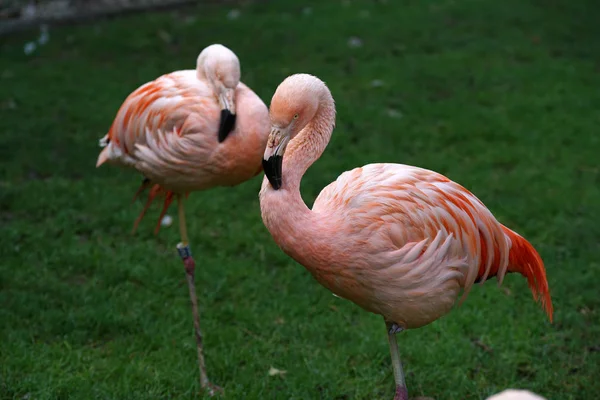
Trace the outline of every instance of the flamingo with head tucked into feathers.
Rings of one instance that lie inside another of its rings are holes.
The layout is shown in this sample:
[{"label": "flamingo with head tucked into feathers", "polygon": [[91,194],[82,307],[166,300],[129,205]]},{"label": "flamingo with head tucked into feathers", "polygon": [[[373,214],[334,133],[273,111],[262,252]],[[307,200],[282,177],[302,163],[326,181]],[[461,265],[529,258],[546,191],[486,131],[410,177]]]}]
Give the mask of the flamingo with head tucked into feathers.
[{"label": "flamingo with head tucked into feathers", "polygon": [[178,199],[178,211],[181,241],[177,247],[184,263],[193,313],[201,386],[212,394],[218,387],[210,383],[206,373],[194,280],[195,263],[190,251],[184,209],[184,200],[190,192],[204,190],[218,186],[235,186],[259,174],[262,169],[261,161],[269,131],[268,109],[262,100],[249,88],[240,81],[240,66],[238,57],[229,49],[217,43],[205,48],[198,57],[196,69],[171,72],[143,85],[129,95],[120,108],[108,133],[100,142],[104,148],[98,158],[97,167],[106,162],[134,168],[146,177],[134,198],[145,189],[150,188],[147,203],[134,224],[134,231],[155,197],[159,195],[164,196],[164,205],[156,230],[157,234],[162,219],[174,197]]},{"label": "flamingo with head tucked into feathers", "polygon": [[320,192],[311,211],[304,202],[299,191],[301,178],[306,171],[322,154],[330,139],[335,123],[335,105],[330,90],[320,79],[305,73],[287,77],[277,88],[270,105],[271,130],[263,160],[265,175],[259,197],[263,221],[277,244],[284,252],[306,268],[316,280],[336,295],[351,301],[368,311],[382,316],[386,324],[396,387],[395,400],[408,400],[408,395],[395,334],[404,330],[422,327],[447,314],[453,307],[462,289],[464,299],[475,282],[482,282],[494,276],[501,282],[507,272],[519,273],[526,278],[534,298],[540,300],[551,321],[553,310],[544,264],[534,247],[520,235],[499,223],[479,199],[463,187],[440,174],[429,170],[401,164],[371,164],[345,172]]}]

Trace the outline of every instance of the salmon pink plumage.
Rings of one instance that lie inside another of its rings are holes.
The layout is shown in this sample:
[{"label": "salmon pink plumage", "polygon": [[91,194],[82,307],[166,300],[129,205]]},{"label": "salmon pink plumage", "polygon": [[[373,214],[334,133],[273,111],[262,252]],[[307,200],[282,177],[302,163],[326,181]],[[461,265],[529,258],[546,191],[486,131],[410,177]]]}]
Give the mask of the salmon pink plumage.
[{"label": "salmon pink plumage", "polygon": [[134,224],[134,231],[155,197],[159,195],[164,196],[164,205],[156,230],[157,234],[162,218],[175,196],[178,200],[179,222],[182,241],[177,247],[184,264],[191,298],[197,347],[201,386],[212,394],[217,387],[211,384],[206,375],[194,282],[195,263],[189,248],[185,219],[184,200],[190,192],[209,189],[218,186],[234,186],[260,174],[262,157],[268,135],[269,124],[267,107],[257,95],[240,81],[240,67],[238,58],[232,51],[221,45],[216,44],[207,47],[198,56],[196,69],[169,73],[143,85],[128,96],[119,110],[109,131],[100,142],[104,148],[98,157],[97,166],[107,163],[134,168],[146,177],[133,199],[144,189],[150,188],[146,205]]},{"label": "salmon pink plumage", "polygon": [[517,272],[526,277],[535,299],[539,299],[551,320],[553,311],[544,265],[538,253],[524,238],[499,223],[481,201],[462,186],[433,171],[400,164],[371,164],[345,172],[334,182],[323,189],[310,210],[303,201],[299,191],[300,181],[305,172],[320,156],[329,142],[335,124],[335,105],[329,89],[320,79],[306,74],[291,75],[279,85],[271,101],[270,116],[272,126],[263,160],[265,176],[260,194],[260,202],[263,221],[278,245],[290,256],[305,267],[324,286],[338,296],[349,300],[366,310],[382,316],[386,322],[396,385],[396,400],[407,400],[408,396],[395,336],[398,331],[425,326],[448,313],[462,292],[464,298],[475,283],[496,276],[500,283],[507,272]]}]

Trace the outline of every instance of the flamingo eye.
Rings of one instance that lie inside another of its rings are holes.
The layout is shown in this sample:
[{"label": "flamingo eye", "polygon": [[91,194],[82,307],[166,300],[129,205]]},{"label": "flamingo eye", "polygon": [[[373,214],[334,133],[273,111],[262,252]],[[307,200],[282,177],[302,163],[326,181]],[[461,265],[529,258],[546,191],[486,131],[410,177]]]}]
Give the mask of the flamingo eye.
[{"label": "flamingo eye", "polygon": [[298,118],[300,116],[297,114],[295,114],[293,118],[294,120]]}]

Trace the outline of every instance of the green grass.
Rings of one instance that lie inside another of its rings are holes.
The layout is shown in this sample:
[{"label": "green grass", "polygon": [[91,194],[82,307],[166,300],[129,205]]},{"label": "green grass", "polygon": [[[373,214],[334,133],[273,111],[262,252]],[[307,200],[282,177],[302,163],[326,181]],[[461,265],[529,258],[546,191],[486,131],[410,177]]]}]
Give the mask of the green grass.
[{"label": "green grass", "polygon": [[[408,163],[439,171],[473,191],[502,222],[528,237],[545,259],[556,312],[552,325],[531,298],[524,279],[510,274],[500,290],[493,280],[474,289],[463,306],[429,326],[398,336],[411,396],[424,395],[439,399],[480,399],[509,387],[529,388],[552,399],[596,399],[600,390],[600,297],[599,293],[600,127],[600,10],[592,1],[542,0],[338,1],[243,2],[239,19],[225,18],[232,6],[206,5],[178,12],[139,15],[95,22],[91,25],[50,29],[50,42],[29,57],[23,54],[23,44],[38,35],[35,31],[0,39],[0,395],[1,399],[200,399],[190,312],[183,270],[174,248],[179,236],[174,225],[153,237],[156,208],[133,238],[128,231],[142,204],[129,205],[140,179],[135,173],[108,167],[96,169],[97,139],[105,133],[125,96],[141,84],[171,70],[193,68],[197,54],[206,45],[218,41],[232,48],[241,59],[243,78],[268,104],[276,87],[289,73],[313,72],[328,83],[338,104],[337,126],[331,144],[303,181],[303,195],[310,204],[321,189],[345,170],[372,162]],[[382,319],[331,295],[277,248],[261,222],[257,195],[260,177],[237,187],[191,195],[188,210],[193,250],[199,265],[197,277],[209,375],[226,390],[226,399],[391,399],[393,380]],[[362,47],[350,48],[347,43],[350,36],[362,39]],[[287,371],[284,376],[268,376],[270,366]]]}]

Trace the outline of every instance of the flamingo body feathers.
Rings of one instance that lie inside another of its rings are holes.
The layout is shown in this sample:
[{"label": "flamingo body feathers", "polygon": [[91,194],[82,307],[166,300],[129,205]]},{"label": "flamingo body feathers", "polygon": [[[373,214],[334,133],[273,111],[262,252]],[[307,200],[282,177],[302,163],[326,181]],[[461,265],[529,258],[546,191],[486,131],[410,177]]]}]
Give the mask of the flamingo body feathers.
[{"label": "flamingo body feathers", "polygon": [[107,135],[103,139],[107,144],[98,158],[98,166],[106,162],[135,168],[152,181],[165,189],[177,192],[187,192],[205,189],[216,186],[234,186],[260,173],[261,155],[267,140],[268,118],[266,106],[245,84],[239,82],[235,95],[238,111],[237,126],[223,144],[219,144],[216,132],[219,127],[220,108],[210,86],[197,78],[195,70],[185,70],[164,75],[142,86],[129,95],[119,110]]},{"label": "flamingo body feathers", "polygon": [[[101,151],[97,160],[97,167],[106,163],[137,169],[145,178],[133,200],[145,189],[150,189],[145,207],[134,224],[134,231],[156,196],[165,197],[161,216],[165,213],[175,194],[185,194],[218,186],[235,186],[259,174],[262,169],[261,157],[268,136],[269,122],[268,109],[262,100],[240,80],[240,69],[238,57],[225,46],[214,44],[205,48],[197,58],[196,69],[177,71],[163,75],[137,88],[123,102],[108,132],[100,141]],[[161,225],[160,220],[154,232],[158,233]]]},{"label": "flamingo body feathers", "polygon": [[[352,252],[342,251],[329,259],[329,263],[353,271],[355,260],[361,263],[360,285],[351,285],[353,293],[337,293],[342,297],[353,299],[356,288],[362,288],[362,293],[357,297],[359,305],[406,328],[416,328],[429,323],[447,313],[452,307],[460,291],[466,296],[474,283],[496,276],[500,283],[507,272],[521,272],[529,279],[528,275],[519,269],[523,263],[518,260],[524,257],[533,260],[531,269],[536,267],[538,254],[524,239],[499,223],[492,214],[477,197],[460,185],[433,171],[401,164],[370,164],[344,173],[335,181],[323,189],[315,201],[312,211],[336,226],[331,242],[343,241],[351,247]],[[323,284],[334,292],[344,290],[332,283],[338,271],[320,275]],[[534,284],[532,288],[535,297],[550,305],[547,285],[538,287]],[[543,269],[529,274],[533,280],[545,281],[545,273]],[[369,263],[360,262],[366,253],[373,257]],[[341,245],[331,247],[342,249]]]},{"label": "flamingo body feathers", "polygon": [[[335,108],[333,99],[327,86],[317,78],[306,74],[291,75],[280,84],[271,101],[270,116],[273,126],[263,160],[268,167],[260,195],[261,210],[263,221],[280,248],[303,266],[324,286],[340,297],[345,298],[403,328],[417,328],[430,323],[449,312],[462,292],[462,302],[475,282],[482,282],[494,276],[501,282],[507,272],[517,272],[526,277],[535,299],[540,301],[551,320],[553,311],[544,266],[539,254],[524,238],[502,225],[476,196],[457,183],[438,173],[421,168],[398,164],[371,164],[345,172],[319,194],[311,210],[306,206],[299,192],[301,178],[306,170],[320,157],[328,143],[335,123]],[[270,182],[280,182],[275,188]]]}]

